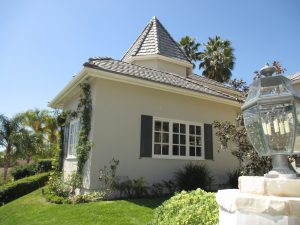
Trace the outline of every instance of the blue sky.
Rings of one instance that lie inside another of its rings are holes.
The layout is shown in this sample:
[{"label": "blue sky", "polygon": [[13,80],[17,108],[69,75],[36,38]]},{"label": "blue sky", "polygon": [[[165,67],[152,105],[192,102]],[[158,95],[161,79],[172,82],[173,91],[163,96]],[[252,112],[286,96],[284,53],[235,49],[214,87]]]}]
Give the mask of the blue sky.
[{"label": "blue sky", "polygon": [[201,43],[206,42],[209,36],[219,35],[224,39],[230,39],[235,50],[236,64],[233,73],[233,78],[241,78],[251,83],[253,71],[259,69],[267,62],[279,60],[287,70],[286,75],[300,70],[300,1],[285,0],[219,1],[214,0],[200,1],[180,1],[176,0],[170,1],[155,0],[149,1],[99,1],[35,0],[9,0],[11,1],[0,1],[0,112],[10,116],[22,111],[36,107],[45,108],[47,104],[67,83],[75,73],[79,72],[83,64],[89,57],[98,56],[109,56],[119,60],[153,16],[157,16],[176,41],[186,34],[196,38]]}]

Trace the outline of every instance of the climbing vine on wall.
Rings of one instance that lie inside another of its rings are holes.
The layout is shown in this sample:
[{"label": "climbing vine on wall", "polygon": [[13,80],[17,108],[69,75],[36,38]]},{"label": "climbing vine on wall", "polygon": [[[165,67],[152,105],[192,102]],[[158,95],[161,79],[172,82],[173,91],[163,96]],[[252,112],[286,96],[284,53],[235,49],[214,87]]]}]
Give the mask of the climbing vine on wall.
[{"label": "climbing vine on wall", "polygon": [[80,98],[77,110],[77,113],[80,117],[80,127],[77,148],[76,146],[77,160],[77,174],[81,176],[82,176],[82,172],[85,164],[88,159],[90,150],[91,150],[92,144],[89,140],[89,136],[91,128],[91,123],[92,103],[90,86],[88,83],[84,83],[80,85],[80,86],[82,90],[82,94]]}]

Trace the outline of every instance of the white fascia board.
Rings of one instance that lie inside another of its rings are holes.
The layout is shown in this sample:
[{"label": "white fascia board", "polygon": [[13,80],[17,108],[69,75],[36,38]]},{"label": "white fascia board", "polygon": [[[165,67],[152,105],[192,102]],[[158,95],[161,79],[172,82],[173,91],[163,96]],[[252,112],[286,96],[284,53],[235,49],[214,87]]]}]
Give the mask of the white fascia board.
[{"label": "white fascia board", "polygon": [[235,101],[203,93],[190,90],[165,84],[160,83],[152,81],[148,81],[141,78],[141,79],[133,77],[129,77],[125,75],[122,75],[91,68],[86,68],[87,72],[88,70],[88,75],[92,77],[105,79],[120,82],[146,87],[150,88],[169,92],[188,96],[216,102],[224,104],[233,106],[239,108],[241,107],[241,104]]},{"label": "white fascia board", "polygon": [[298,80],[292,80],[292,84],[296,84],[300,83],[300,79],[296,79]]},{"label": "white fascia board", "polygon": [[87,73],[86,68],[83,68],[78,75],[73,78],[59,93],[55,96],[53,100],[52,100],[48,103],[48,107],[55,108],[62,108],[61,103],[62,99],[72,92],[87,76],[88,72]]}]

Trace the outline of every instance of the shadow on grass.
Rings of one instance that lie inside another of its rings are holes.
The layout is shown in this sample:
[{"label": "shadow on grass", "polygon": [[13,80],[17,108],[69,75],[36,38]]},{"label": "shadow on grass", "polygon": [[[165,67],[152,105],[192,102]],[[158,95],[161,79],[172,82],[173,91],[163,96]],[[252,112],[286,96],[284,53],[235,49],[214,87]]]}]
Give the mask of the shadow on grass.
[{"label": "shadow on grass", "polygon": [[153,209],[157,208],[159,206],[165,201],[169,199],[171,197],[165,197],[161,198],[148,198],[134,199],[130,199],[126,201],[131,202],[138,205],[146,207]]}]

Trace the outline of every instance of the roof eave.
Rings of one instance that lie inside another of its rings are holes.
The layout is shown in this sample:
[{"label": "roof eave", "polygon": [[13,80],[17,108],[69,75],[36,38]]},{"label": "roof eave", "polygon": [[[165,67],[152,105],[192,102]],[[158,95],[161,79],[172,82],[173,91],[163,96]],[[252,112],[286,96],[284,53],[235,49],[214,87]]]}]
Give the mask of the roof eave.
[{"label": "roof eave", "polygon": [[115,73],[107,70],[94,67],[86,68],[86,70],[90,72],[89,73],[88,75],[92,77],[99,78],[126,83],[128,83],[133,85],[137,85],[141,86],[160,90],[188,96],[193,97],[200,98],[205,100],[209,100],[220,103],[233,106],[239,108],[241,107],[241,105],[238,101],[225,98],[201,92],[185,89],[187,88],[178,87],[162,83],[151,81],[145,80],[145,79],[126,76],[125,74],[120,75],[119,73]]},{"label": "roof eave", "polygon": [[88,72],[85,67],[79,72],[79,74],[74,77],[56,96],[48,103],[48,107],[55,108],[59,108],[59,109],[63,108],[62,102],[65,97],[66,96],[76,88],[87,76]]}]

